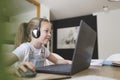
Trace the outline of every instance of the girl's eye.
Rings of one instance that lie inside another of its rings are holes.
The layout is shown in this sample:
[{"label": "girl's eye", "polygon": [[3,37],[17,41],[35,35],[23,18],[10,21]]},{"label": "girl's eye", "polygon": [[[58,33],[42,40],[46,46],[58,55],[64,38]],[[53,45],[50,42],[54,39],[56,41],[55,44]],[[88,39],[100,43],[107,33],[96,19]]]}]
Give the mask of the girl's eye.
[{"label": "girl's eye", "polygon": [[50,33],[51,35],[51,31],[47,30],[45,30],[46,33]]},{"label": "girl's eye", "polygon": [[45,32],[48,32],[48,30],[45,30]]}]

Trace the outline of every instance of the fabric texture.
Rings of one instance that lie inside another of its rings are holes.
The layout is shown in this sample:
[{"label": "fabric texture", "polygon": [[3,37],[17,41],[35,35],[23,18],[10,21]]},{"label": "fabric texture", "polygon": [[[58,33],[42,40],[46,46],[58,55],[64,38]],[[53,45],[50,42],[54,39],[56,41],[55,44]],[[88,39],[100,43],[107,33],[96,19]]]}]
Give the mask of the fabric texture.
[{"label": "fabric texture", "polygon": [[46,58],[50,55],[50,51],[46,48],[43,46],[39,49],[36,49],[33,45],[28,42],[21,44],[20,46],[15,49],[12,53],[16,55],[17,56],[19,60],[16,64],[16,65],[20,63],[21,62],[27,61],[32,62],[35,66],[36,67],[40,66],[44,66],[44,64],[46,60]]}]

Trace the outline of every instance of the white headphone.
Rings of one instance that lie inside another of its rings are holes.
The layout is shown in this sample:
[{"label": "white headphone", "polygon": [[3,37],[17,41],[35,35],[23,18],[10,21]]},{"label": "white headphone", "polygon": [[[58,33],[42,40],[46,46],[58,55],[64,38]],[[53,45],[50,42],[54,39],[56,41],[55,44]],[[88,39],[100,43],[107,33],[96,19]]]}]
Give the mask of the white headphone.
[{"label": "white headphone", "polygon": [[33,37],[35,38],[39,38],[40,36],[40,34],[41,22],[45,19],[41,18],[40,18],[38,27],[33,30],[32,33]]}]

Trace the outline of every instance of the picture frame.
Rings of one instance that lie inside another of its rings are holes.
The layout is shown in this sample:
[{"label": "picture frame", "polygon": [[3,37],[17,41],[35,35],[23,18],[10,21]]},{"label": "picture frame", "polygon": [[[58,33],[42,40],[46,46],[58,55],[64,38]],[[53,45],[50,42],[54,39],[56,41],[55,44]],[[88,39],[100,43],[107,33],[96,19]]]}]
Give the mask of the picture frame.
[{"label": "picture frame", "polygon": [[57,29],[57,49],[74,49],[75,47],[75,45],[77,37],[78,32],[79,28],[78,30],[79,26],[74,26],[74,27],[60,28]]},{"label": "picture frame", "polygon": [[[75,28],[80,26],[76,25],[74,26],[68,26],[70,27],[66,26],[65,26],[54,28],[54,29],[53,33],[54,31],[53,38],[53,52],[57,53],[58,54],[64,58],[67,59],[71,60],[74,52],[73,53],[75,46],[75,42],[76,42],[73,38],[73,41],[70,41],[71,43],[72,44],[68,43],[70,44],[65,43],[67,44],[64,43],[63,45],[59,45],[61,44],[58,42],[64,38],[63,35],[67,35],[71,34],[69,33],[72,29],[72,32],[75,32],[75,29]],[[76,35],[76,36],[73,37],[76,38],[77,35],[76,34],[77,32],[76,30],[76,33],[72,33],[75,35]],[[69,38],[68,41],[70,40]],[[68,55],[70,56],[65,56]],[[80,29],[76,29],[78,30]],[[61,47],[62,46],[64,47]]]}]

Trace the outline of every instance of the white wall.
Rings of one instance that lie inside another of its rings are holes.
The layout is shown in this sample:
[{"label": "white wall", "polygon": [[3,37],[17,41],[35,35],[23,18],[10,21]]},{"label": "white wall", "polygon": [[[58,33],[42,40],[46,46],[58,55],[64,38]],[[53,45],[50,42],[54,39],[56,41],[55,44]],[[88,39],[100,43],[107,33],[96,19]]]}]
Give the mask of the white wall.
[{"label": "white wall", "polygon": [[[32,19],[32,18],[37,17],[37,9],[33,10],[31,10],[31,11],[20,14],[13,16],[11,16],[10,21],[11,22],[17,22],[18,23],[27,22]],[[49,7],[48,9],[45,5],[41,4],[40,17],[43,18],[44,17],[48,19],[49,21],[50,17],[50,12]]]},{"label": "white wall", "polygon": [[36,8],[35,10],[27,12],[13,16],[10,17],[10,22],[12,22],[16,23],[17,22],[18,23],[27,22],[34,17],[38,16],[36,15],[37,13],[36,12]]},{"label": "white wall", "polygon": [[50,20],[50,9],[45,5],[41,4],[41,8],[40,17],[43,18],[48,18],[46,19]]},{"label": "white wall", "polygon": [[120,10],[116,10],[112,11],[106,12],[97,13],[97,22],[98,38],[98,51],[99,57],[100,59],[104,59],[111,55],[112,54],[116,53],[120,53]]}]

